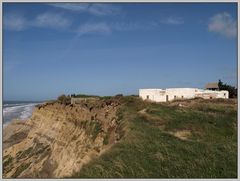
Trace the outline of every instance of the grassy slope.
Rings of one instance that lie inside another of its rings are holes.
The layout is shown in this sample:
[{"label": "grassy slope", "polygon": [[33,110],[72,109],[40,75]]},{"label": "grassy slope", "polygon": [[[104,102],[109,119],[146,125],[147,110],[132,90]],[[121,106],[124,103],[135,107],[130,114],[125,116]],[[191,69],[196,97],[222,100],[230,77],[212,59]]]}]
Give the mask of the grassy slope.
[{"label": "grassy slope", "polygon": [[[123,97],[124,107],[118,112],[121,119],[121,123],[125,130],[125,136],[108,151],[82,168],[80,172],[74,174],[73,177],[90,178],[148,178],[232,178],[237,177],[237,114],[236,105],[227,102],[215,101],[215,103],[210,103],[210,101],[198,101],[198,103],[185,108],[177,106],[171,106],[167,104],[162,104],[146,103],[134,97]],[[191,133],[187,140],[183,140],[168,133],[181,130],[189,130]],[[143,116],[137,112],[144,108],[147,108],[147,116]]]}]

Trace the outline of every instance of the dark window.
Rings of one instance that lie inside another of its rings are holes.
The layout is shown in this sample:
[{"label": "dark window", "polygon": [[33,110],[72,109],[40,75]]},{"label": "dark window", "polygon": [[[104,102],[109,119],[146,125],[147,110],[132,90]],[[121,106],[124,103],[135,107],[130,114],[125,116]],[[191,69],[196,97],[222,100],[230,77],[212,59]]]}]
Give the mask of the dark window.
[{"label": "dark window", "polygon": [[149,95],[147,95],[147,99],[149,99]]},{"label": "dark window", "polygon": [[183,100],[184,97],[185,96],[181,96]]},{"label": "dark window", "polygon": [[166,95],[166,101],[168,101],[168,95]]},{"label": "dark window", "polygon": [[176,95],[174,95],[174,99],[176,99]]},{"label": "dark window", "polygon": [[226,93],[224,93],[224,96],[226,96]]}]

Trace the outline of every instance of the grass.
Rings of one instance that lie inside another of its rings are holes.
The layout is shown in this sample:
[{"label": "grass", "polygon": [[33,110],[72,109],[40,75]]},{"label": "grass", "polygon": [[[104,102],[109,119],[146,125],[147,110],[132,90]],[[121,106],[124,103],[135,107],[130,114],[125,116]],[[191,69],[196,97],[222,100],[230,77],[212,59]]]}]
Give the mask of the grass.
[{"label": "grass", "polygon": [[101,123],[98,122],[94,120],[90,120],[92,121],[88,121],[86,129],[86,133],[89,135],[92,135],[92,139],[95,140],[97,136],[101,131],[102,130]]},{"label": "grass", "polygon": [[[94,120],[86,120],[84,121],[73,121],[75,125],[81,127],[79,128],[85,129],[85,131],[88,136],[92,136],[93,141],[95,140],[97,136],[102,130],[101,122],[100,124],[98,121]],[[72,139],[72,141],[75,141],[77,138],[75,135]]]},{"label": "grass", "polygon": [[15,172],[12,176],[12,178],[16,178],[17,177],[25,170],[29,167],[31,163],[26,163],[28,164],[22,164],[17,168]]},{"label": "grass", "polygon": [[47,145],[44,147],[37,148],[38,150],[34,153],[35,155],[42,154],[45,150],[50,151],[50,147],[51,146]]},{"label": "grass", "polygon": [[[118,113],[119,120],[118,121],[124,133],[120,141],[98,158],[83,166],[81,170],[73,175],[74,178],[237,178],[237,111],[236,106],[225,101],[221,101],[215,102],[200,100],[188,107],[171,106],[167,104],[146,103],[135,97],[130,96],[122,98],[122,106]],[[192,133],[185,141],[169,133],[188,129]],[[146,109],[147,118],[138,113],[141,109]],[[164,128],[159,129],[159,125],[164,125]]]},{"label": "grass", "polygon": [[21,152],[17,153],[17,160],[23,159],[24,158],[28,156],[29,156],[29,154],[33,151],[33,147],[29,147],[29,148],[23,151],[24,152],[20,151]]},{"label": "grass", "polygon": [[103,141],[103,144],[106,145],[109,143],[109,134],[106,134]]},{"label": "grass", "polygon": [[7,160],[3,162],[3,167],[5,168],[12,163],[13,159],[10,155],[7,155],[7,157],[4,157],[3,160]]}]

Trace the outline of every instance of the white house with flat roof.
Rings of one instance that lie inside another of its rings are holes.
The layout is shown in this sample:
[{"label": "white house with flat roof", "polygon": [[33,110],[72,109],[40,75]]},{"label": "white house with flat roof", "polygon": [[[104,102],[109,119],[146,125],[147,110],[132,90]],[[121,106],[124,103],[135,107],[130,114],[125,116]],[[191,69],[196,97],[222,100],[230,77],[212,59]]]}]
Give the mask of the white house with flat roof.
[{"label": "white house with flat roof", "polygon": [[190,99],[200,97],[205,99],[224,98],[226,99],[229,98],[229,92],[224,90],[224,91],[209,90],[205,90],[196,88],[169,88],[167,89],[139,89],[139,98],[140,96],[143,100],[147,100],[155,102],[165,102],[180,99]]}]

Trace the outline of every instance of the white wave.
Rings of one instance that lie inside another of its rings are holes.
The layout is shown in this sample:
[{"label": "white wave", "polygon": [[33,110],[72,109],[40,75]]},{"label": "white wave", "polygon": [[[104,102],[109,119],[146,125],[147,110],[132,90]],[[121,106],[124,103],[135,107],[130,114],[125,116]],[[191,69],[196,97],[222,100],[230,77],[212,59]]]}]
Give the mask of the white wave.
[{"label": "white wave", "polygon": [[30,106],[28,106],[27,105],[21,113],[19,118],[22,120],[29,118],[32,114],[34,108],[36,104]]},{"label": "white wave", "polygon": [[22,108],[37,105],[35,104],[28,104],[26,105],[19,105],[15,106],[7,107],[3,109],[3,115],[9,113],[14,112]]},{"label": "white wave", "polygon": [[30,117],[32,114],[34,108],[37,103],[30,103],[32,104],[19,105],[11,107],[7,107],[3,109],[3,112],[4,124],[7,122],[11,121],[13,119],[17,119],[24,120]]}]

